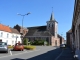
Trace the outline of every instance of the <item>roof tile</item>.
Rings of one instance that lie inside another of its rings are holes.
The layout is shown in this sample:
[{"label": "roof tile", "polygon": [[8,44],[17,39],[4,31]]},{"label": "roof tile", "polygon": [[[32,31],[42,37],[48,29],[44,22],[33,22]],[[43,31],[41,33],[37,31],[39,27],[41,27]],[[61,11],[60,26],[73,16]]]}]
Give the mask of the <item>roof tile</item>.
[{"label": "roof tile", "polygon": [[3,31],[7,32],[11,32],[10,28],[8,27],[10,26],[7,26],[0,24],[0,30]]}]

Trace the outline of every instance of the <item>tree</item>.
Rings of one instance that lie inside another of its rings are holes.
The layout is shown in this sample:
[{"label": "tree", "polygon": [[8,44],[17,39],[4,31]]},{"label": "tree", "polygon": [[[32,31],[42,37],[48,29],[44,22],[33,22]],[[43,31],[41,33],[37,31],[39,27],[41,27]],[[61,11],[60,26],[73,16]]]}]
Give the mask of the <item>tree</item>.
[{"label": "tree", "polygon": [[28,45],[28,38],[24,38],[23,43],[24,45]]}]

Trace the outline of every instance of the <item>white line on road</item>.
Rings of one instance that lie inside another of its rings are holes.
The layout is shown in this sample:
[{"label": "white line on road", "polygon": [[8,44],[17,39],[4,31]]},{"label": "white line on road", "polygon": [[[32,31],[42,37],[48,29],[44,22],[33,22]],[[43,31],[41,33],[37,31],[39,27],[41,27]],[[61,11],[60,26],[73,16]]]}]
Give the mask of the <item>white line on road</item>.
[{"label": "white line on road", "polygon": [[[24,51],[26,52],[16,54],[4,56],[0,57],[1,58],[3,58],[13,56],[22,54],[26,53],[35,52],[33,51],[28,51],[30,52]],[[36,50],[34,51],[39,51],[40,49]]]},{"label": "white line on road", "polygon": [[64,50],[62,50],[62,51],[59,55],[55,60],[59,60],[58,59],[62,54]]},{"label": "white line on road", "polygon": [[11,56],[12,54],[12,52],[10,51]]}]

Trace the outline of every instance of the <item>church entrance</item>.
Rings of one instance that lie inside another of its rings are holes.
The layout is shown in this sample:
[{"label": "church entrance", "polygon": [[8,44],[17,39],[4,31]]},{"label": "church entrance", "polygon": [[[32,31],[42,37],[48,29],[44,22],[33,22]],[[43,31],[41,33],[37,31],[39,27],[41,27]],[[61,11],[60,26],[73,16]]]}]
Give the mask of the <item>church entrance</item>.
[{"label": "church entrance", "polygon": [[57,46],[57,40],[55,40],[55,46]]}]

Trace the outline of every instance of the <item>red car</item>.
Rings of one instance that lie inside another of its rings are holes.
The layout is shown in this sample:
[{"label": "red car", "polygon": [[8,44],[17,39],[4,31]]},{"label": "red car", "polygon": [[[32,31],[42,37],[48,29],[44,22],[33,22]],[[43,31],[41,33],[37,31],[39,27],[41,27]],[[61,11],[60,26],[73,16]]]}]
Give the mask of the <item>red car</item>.
[{"label": "red car", "polygon": [[13,46],[13,50],[19,50],[23,51],[24,49],[24,48],[23,44],[19,43],[16,43],[14,47]]}]

